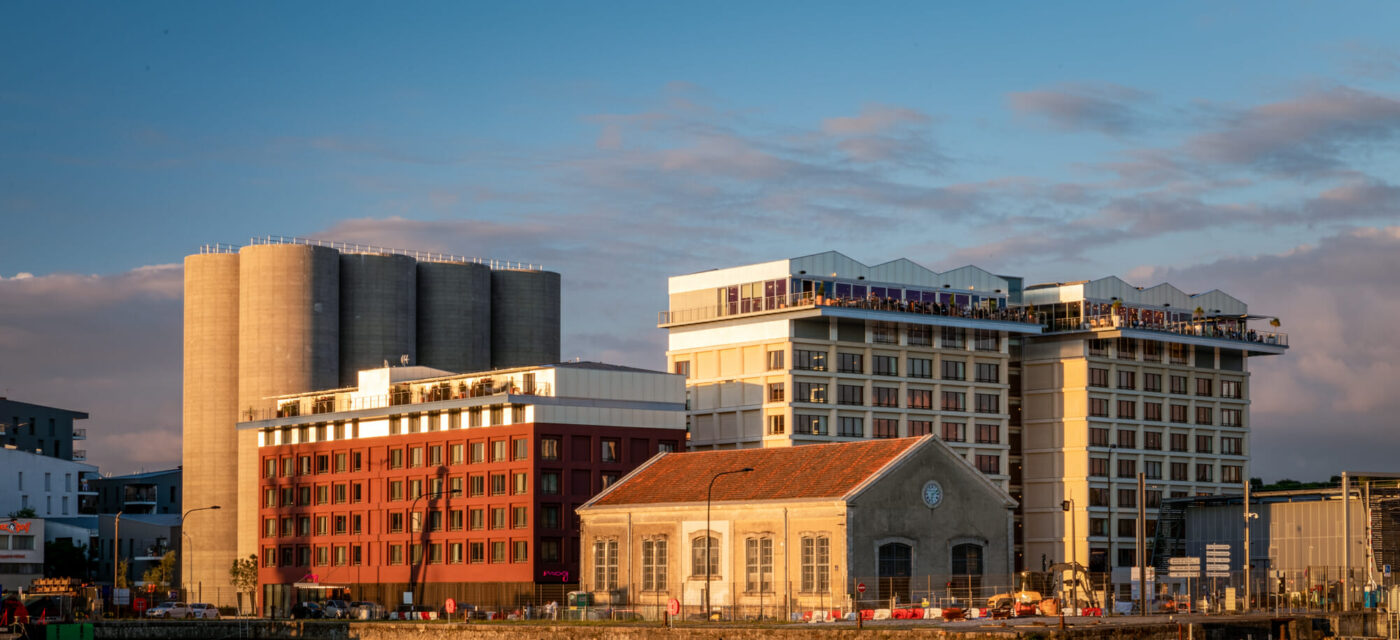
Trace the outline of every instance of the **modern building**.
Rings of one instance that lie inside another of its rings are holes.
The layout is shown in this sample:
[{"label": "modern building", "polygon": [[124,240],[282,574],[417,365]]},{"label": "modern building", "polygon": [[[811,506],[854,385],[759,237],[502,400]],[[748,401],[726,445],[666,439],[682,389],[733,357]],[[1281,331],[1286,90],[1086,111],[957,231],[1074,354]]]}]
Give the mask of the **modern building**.
[{"label": "modern building", "polygon": [[1010,360],[1012,338],[1040,333],[1041,328],[1018,310],[1020,281],[968,266],[942,274],[903,258],[870,267],[835,252],[670,277],[668,310],[660,313],[659,326],[668,330],[668,367],[688,378],[691,449],[770,447],[935,434],[1013,496],[1019,490],[1010,457],[1017,434],[1012,426]]},{"label": "modern building", "polygon": [[459,375],[425,367],[393,367],[361,371],[357,386],[277,397],[268,415],[256,413],[238,427],[258,441],[258,544],[261,610],[285,612],[298,599],[331,592],[387,604],[402,603],[404,593],[413,593],[413,602],[440,605],[449,597],[479,606],[513,607],[537,601],[560,600],[579,578],[577,506],[658,452],[684,447],[684,380],[677,375],[598,363],[572,362]]},{"label": "modern building", "polygon": [[707,583],[710,610],[732,618],[771,617],[787,620],[793,611],[851,611],[858,594],[864,608],[887,608],[892,603],[985,599],[987,586],[1010,584],[1014,500],[993,480],[932,434],[916,438],[882,439],[804,446],[660,454],[580,508],[584,548],[582,589],[592,593],[596,604],[629,608],[658,619],[671,598],[681,601],[684,617],[705,613]]},{"label": "modern building", "polygon": [[74,448],[74,442],[86,440],[86,428],[74,428],[74,421],[89,418],[87,413],[17,401],[0,397],[0,445],[11,448],[67,460],[82,461],[86,459],[86,450]]},{"label": "modern building", "polygon": [[[1023,509],[1025,564],[1077,561],[1096,574],[1138,565],[1139,534],[1152,541],[1163,500],[1178,497],[1242,493],[1249,471],[1250,365],[1255,357],[1286,353],[1287,335],[1263,329],[1270,317],[1251,315],[1245,303],[1218,290],[1190,295],[1166,283],[1142,289],[1113,276],[1097,280],[1028,286],[1023,295],[1028,309],[1046,325],[1046,333],[1024,342],[1020,356],[1022,405]],[[1144,475],[1144,495],[1138,492],[1138,474]],[[1139,506],[1145,507],[1146,518],[1139,524]]]},{"label": "modern building", "polygon": [[0,474],[9,490],[0,493],[0,516],[32,507],[37,518],[79,516],[81,503],[95,495],[87,485],[90,478],[96,476],[98,470],[95,466],[56,457],[6,447],[0,449]]},{"label": "modern building", "polygon": [[0,591],[9,592],[22,588],[28,588],[32,580],[43,576],[44,556],[45,522],[41,519],[22,518],[0,520]]},{"label": "modern building", "polygon": [[256,433],[236,431],[240,413],[270,408],[273,396],[354,385],[359,370],[390,363],[419,365],[460,372],[556,362],[559,358],[559,275],[528,265],[299,239],[261,238],[244,247],[209,246],[185,259],[183,467],[199,471],[184,480],[185,505],[222,505],[222,509],[191,522],[190,581],[227,585],[232,560],[258,552],[258,463]]},{"label": "modern building", "polygon": [[[161,562],[167,553],[174,552],[180,560],[182,536],[179,513],[143,514],[109,514],[96,515],[95,563],[98,583],[111,584],[116,577],[120,562],[125,562],[127,584],[135,588],[146,587],[143,576],[147,571]],[[188,592],[183,599],[201,602],[200,584],[186,584]],[[174,585],[182,585],[182,562],[176,562],[176,574],[172,580]],[[227,586],[211,585],[210,593]]]},{"label": "modern building", "polygon": [[87,484],[90,490],[96,493],[94,504],[96,513],[113,514],[120,512],[128,514],[181,514],[182,468],[178,468],[124,475],[92,478]]}]

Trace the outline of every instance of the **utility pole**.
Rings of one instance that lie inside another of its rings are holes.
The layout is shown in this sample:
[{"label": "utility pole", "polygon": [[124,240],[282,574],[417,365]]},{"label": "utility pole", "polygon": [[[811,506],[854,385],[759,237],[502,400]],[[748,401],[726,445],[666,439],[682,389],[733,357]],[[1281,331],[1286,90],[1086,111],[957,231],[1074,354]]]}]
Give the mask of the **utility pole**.
[{"label": "utility pole", "polygon": [[1244,483],[1244,547],[1243,551],[1244,565],[1244,612],[1248,612],[1251,607],[1251,596],[1252,592],[1251,577],[1251,519],[1258,516],[1251,511],[1250,482],[1247,476]]},{"label": "utility pole", "polygon": [[1341,474],[1342,504],[1342,515],[1343,523],[1342,532],[1343,566],[1341,570],[1341,587],[1342,611],[1347,613],[1350,609],[1350,583],[1349,576],[1351,568],[1351,533],[1349,504],[1350,500],[1350,480],[1348,472],[1344,471]]},{"label": "utility pole", "polygon": [[1149,615],[1148,602],[1147,565],[1147,554],[1145,530],[1146,519],[1145,508],[1146,497],[1145,492],[1145,472],[1139,471],[1137,475],[1137,495],[1138,515],[1137,538],[1139,578],[1140,615]]}]

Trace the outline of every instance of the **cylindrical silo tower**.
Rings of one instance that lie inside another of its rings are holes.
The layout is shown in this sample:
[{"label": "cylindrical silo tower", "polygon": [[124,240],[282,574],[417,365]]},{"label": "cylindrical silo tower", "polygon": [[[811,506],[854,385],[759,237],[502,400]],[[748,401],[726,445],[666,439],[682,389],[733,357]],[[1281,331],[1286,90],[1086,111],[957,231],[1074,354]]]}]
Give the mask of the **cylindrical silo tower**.
[{"label": "cylindrical silo tower", "polygon": [[[339,376],[339,254],[332,248],[302,244],[262,244],[243,247],[240,253],[238,396],[238,410],[274,408],[270,396],[338,387]],[[238,465],[238,558],[257,553],[258,517],[258,470],[257,432],[239,432]]]},{"label": "cylindrical silo tower", "polygon": [[552,272],[518,269],[498,269],[491,272],[491,360],[493,369],[558,362],[560,357],[560,274]]},{"label": "cylindrical silo tower", "polygon": [[186,256],[184,263],[182,468],[189,471],[183,474],[182,504],[187,508],[220,505],[222,510],[210,510],[190,519],[183,527],[189,535],[183,573],[186,584],[228,584],[228,571],[237,551],[236,509],[237,439],[234,426],[238,418],[239,293],[239,254],[214,252]]},{"label": "cylindrical silo tower", "polygon": [[491,369],[491,269],[483,264],[451,262],[419,262],[417,266],[417,316],[418,364],[439,369],[461,373]]},{"label": "cylindrical silo tower", "polygon": [[339,387],[357,385],[359,370],[384,366],[385,361],[399,366],[402,356],[407,356],[410,363],[418,365],[416,333],[416,262],[411,256],[388,254],[342,253],[340,257],[340,324]]}]

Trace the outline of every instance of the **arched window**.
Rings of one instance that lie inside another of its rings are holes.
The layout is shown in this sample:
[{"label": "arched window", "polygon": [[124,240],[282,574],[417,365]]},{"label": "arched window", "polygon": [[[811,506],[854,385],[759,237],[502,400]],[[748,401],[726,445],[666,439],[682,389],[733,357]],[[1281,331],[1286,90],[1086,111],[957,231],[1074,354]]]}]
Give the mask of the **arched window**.
[{"label": "arched window", "polygon": [[984,553],[982,545],[974,543],[962,543],[954,546],[951,551],[951,572],[950,581],[952,585],[951,591],[955,597],[971,599],[980,591],[983,571],[983,557]]},{"label": "arched window", "polygon": [[879,584],[878,595],[881,600],[887,600],[897,596],[901,602],[909,602],[909,582],[912,571],[912,549],[910,545],[898,542],[892,542],[880,546],[878,550],[878,562]]},{"label": "arched window", "polygon": [[707,540],[709,549],[708,558],[709,569],[708,574],[712,579],[717,579],[720,575],[720,549],[718,537],[701,535],[692,538],[692,577],[701,577],[707,575],[706,567],[707,557]]}]

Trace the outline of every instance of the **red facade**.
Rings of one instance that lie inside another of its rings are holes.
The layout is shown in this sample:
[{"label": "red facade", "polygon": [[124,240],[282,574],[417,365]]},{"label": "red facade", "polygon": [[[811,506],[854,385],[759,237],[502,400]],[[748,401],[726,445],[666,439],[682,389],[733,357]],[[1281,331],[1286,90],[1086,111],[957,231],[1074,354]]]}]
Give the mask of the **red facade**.
[{"label": "red facade", "polygon": [[346,585],[374,583],[577,583],[579,525],[573,509],[664,448],[677,450],[684,445],[684,430],[538,423],[518,424],[260,447],[260,585],[288,585],[300,582]]}]

